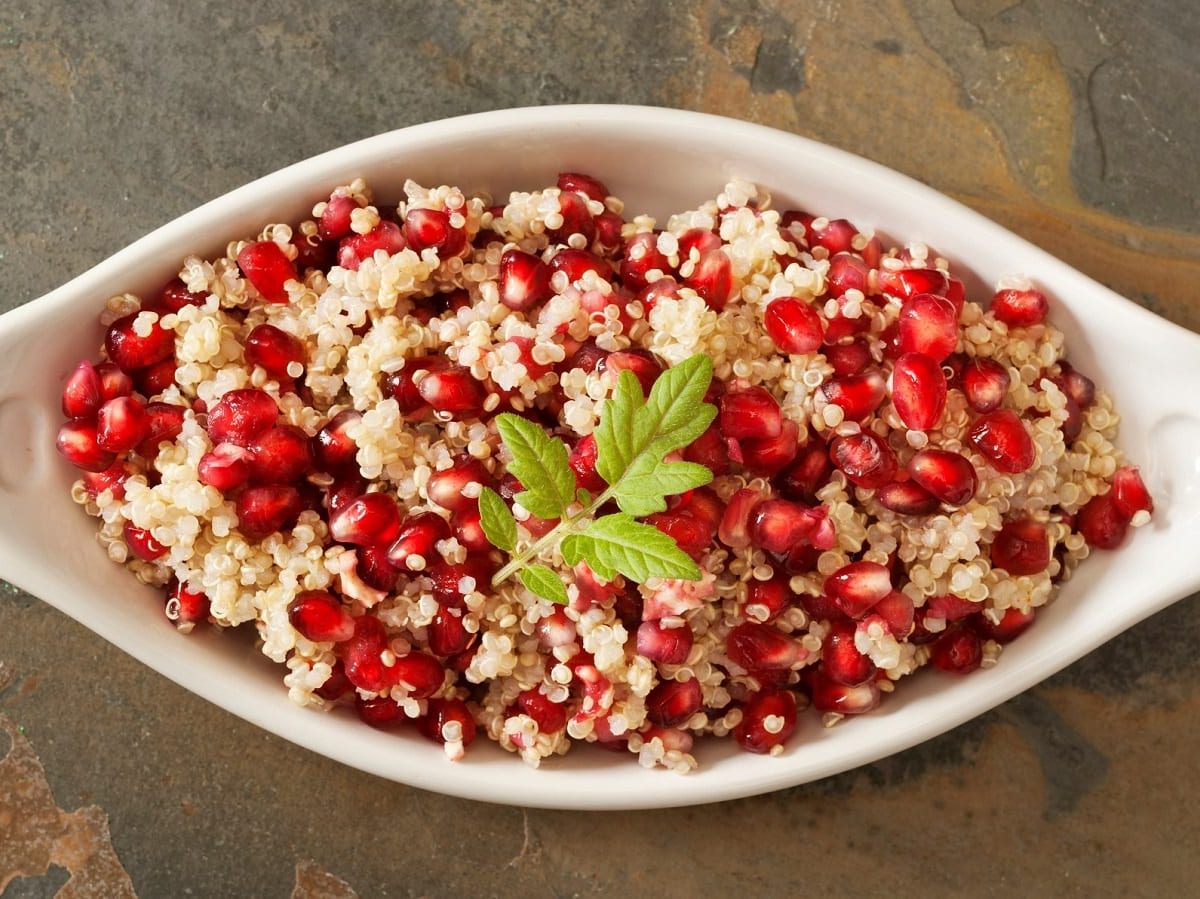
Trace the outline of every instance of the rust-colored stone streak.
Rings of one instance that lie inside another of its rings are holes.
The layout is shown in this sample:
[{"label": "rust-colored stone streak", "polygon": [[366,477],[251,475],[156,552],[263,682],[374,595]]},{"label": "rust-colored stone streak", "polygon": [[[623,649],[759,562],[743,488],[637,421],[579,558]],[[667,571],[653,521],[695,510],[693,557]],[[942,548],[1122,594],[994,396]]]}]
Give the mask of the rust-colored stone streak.
[{"label": "rust-colored stone streak", "polygon": [[310,860],[304,860],[297,863],[295,869],[295,885],[291,894],[291,899],[358,899],[359,894],[348,885],[345,881],[326,871],[315,862]]},{"label": "rust-colored stone streak", "polygon": [[12,746],[0,763],[0,894],[15,878],[45,875],[54,864],[70,872],[70,878],[57,895],[63,899],[84,899],[88,897],[135,897],[133,886],[113,847],[105,811],[92,805],[68,813],[58,806],[49,787],[44,770],[31,745],[7,717],[0,715],[0,732],[7,734]]}]

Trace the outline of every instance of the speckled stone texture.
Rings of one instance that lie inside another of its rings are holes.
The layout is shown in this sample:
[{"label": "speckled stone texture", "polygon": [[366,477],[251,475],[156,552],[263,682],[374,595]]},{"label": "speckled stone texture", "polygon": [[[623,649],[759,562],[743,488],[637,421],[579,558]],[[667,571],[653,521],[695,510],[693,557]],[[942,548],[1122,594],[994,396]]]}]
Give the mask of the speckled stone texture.
[{"label": "speckled stone texture", "polygon": [[[1200,8],[1190,0],[909,0],[905,2],[509,2],[301,4],[151,3],[87,0],[6,0],[0,8],[0,311],[33,299],[178,214],[277,167],[379,131],[465,112],[538,103],[614,101],[678,106],[751,119],[827,141],[911,174],[966,202],[1165,317],[1200,329],[1199,127],[1193,100],[1200,92]],[[272,737],[184,692],[33,598],[0,584],[0,880],[14,896],[138,896],[774,895],[1186,896],[1200,883],[1200,808],[1194,774],[1200,749],[1200,609],[1189,599],[1136,628],[1038,688],[952,733],[878,764],[806,787],[714,807],[627,815],[524,811],[444,798],[367,777]]]}]

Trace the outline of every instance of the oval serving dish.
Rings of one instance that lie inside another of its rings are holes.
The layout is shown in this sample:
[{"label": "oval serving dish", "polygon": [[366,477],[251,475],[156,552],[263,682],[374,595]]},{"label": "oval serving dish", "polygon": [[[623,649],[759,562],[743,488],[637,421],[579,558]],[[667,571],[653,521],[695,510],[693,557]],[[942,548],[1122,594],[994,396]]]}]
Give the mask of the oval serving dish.
[{"label": "oval serving dish", "polygon": [[[775,130],[709,115],[633,106],[576,106],[506,110],[440,121],[383,134],[301,162],[240,188],[164,226],[51,293],[0,317],[0,554],[0,575],[51,604],[146,664],[205,699],[294,743],[385,778],[452,795],[529,806],[593,809],[668,807],[723,800],[796,785],[868,763],[946,731],[1032,686],[1142,619],[1200,587],[1200,566],[1191,559],[1200,526],[1200,337],[1154,316],[971,210],[912,180],[854,155]],[[162,599],[109,560],[95,539],[94,524],[68,496],[73,473],[52,451],[62,384],[78,359],[93,353],[101,334],[94,315],[111,294],[153,290],[174,274],[184,255],[218,252],[231,235],[256,233],[266,221],[298,222],[333,187],[364,176],[381,196],[399,196],[404,179],[502,194],[550,182],[562,170],[591,171],[628,202],[631,211],[661,215],[695,206],[735,176],[761,184],[773,195],[776,208],[799,207],[837,214],[893,239],[924,241],[946,257],[976,297],[1003,275],[1026,274],[1053,300],[1053,323],[1066,333],[1071,357],[1111,394],[1123,417],[1119,444],[1140,466],[1157,505],[1154,520],[1117,553],[1097,553],[1084,564],[1028,633],[1005,649],[998,665],[963,678],[922,674],[869,715],[824,731],[809,717],[780,758],[744,754],[729,740],[697,744],[700,770],[684,777],[641,768],[629,758],[579,749],[536,770],[482,739],[457,764],[414,732],[387,734],[364,727],[350,711],[324,714],[292,705],[273,665],[242,641],[212,630],[181,636],[155,614]],[[54,321],[55,342],[44,339],[48,321]]]}]

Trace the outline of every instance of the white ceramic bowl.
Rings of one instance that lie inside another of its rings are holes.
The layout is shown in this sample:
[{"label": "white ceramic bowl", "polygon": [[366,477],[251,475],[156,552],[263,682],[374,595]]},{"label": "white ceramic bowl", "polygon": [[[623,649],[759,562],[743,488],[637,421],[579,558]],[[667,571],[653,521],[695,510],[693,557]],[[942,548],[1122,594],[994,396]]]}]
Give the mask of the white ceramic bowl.
[{"label": "white ceramic bowl", "polygon": [[[870,762],[948,730],[1042,680],[1138,621],[1200,587],[1200,566],[1194,558],[1200,511],[1200,417],[1200,338],[1153,315],[970,210],[915,181],[860,158],[790,134],[723,118],[663,109],[617,106],[579,106],[508,110],[445,120],[377,136],[299,163],[234,191],[162,227],[59,289],[0,318],[0,535],[0,575],[45,600],[154,669],[227,710],[300,745],[383,777],[448,794],[519,805],[591,809],[670,807],[745,796],[802,783]],[[893,238],[923,240],[949,259],[975,297],[1002,274],[1027,273],[1053,298],[1053,319],[1067,334],[1072,360],[1113,394],[1124,419],[1120,444],[1142,467],[1159,511],[1118,553],[1098,553],[1086,563],[1028,633],[1006,649],[998,666],[962,679],[930,673],[905,681],[877,712],[825,731],[807,714],[786,753],[775,758],[740,753],[728,739],[699,746],[700,770],[686,777],[641,769],[631,757],[584,749],[534,770],[480,738],[460,764],[448,763],[440,748],[411,733],[395,736],[364,727],[351,713],[325,714],[292,706],[281,683],[282,671],[233,635],[209,632],[180,636],[163,621],[160,598],[107,559],[94,539],[94,522],[73,505],[67,493],[74,474],[52,449],[62,382],[79,358],[94,355],[101,333],[95,319],[108,295],[153,290],[176,272],[186,253],[219,253],[230,236],[256,232],[265,221],[298,221],[333,187],[363,175],[383,197],[398,196],[404,179],[488,189],[496,195],[551,183],[561,169],[595,173],[635,211],[660,215],[695,207],[736,175],[766,185],[780,209],[791,205],[844,217]]]}]

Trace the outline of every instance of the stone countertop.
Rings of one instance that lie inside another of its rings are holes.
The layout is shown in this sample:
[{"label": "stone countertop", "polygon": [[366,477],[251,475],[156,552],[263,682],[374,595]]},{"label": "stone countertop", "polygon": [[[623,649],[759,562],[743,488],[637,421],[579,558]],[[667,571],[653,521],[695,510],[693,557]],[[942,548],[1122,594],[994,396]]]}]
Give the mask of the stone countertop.
[{"label": "stone countertop", "polygon": [[[279,166],[384,130],[461,113],[549,102],[630,102],[682,107],[750,119],[826,141],[910,174],[966,202],[1162,316],[1200,330],[1200,304],[1188,298],[1200,277],[1200,117],[1179,114],[1200,91],[1200,8],[1184,0],[816,2],[490,3],[224,4],[199,0],[168,13],[151,4],[10,0],[0,10],[1,311],[37,297],[180,213]],[[1147,621],[1042,685],[962,728],[888,760],[819,783],[719,806],[636,814],[527,811],[445,798],[365,776],[273,737],[183,691],[32,597],[0,583],[0,881],[9,896],[288,896],[592,895],[605,893],[819,895],[1188,895],[1200,879],[1200,809],[1193,782],[1200,742],[1200,609],[1189,599]]]}]

